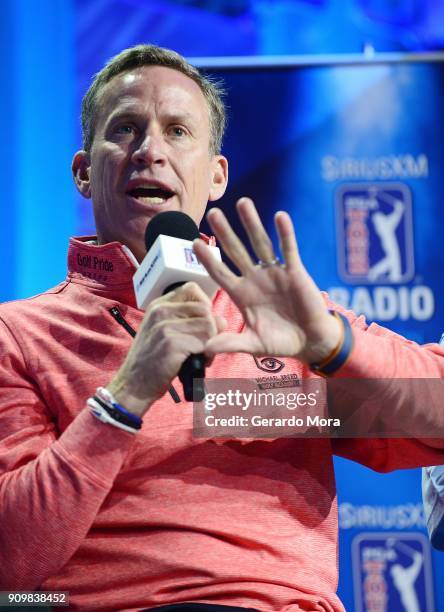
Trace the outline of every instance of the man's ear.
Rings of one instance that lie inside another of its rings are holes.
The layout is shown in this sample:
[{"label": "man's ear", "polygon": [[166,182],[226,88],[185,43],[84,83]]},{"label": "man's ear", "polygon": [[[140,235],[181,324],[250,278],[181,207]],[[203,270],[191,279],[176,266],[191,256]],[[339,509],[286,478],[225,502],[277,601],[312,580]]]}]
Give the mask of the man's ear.
[{"label": "man's ear", "polygon": [[90,173],[91,162],[89,153],[83,150],[80,150],[74,156],[72,162],[72,172],[74,181],[79,192],[86,198],[91,198]]},{"label": "man's ear", "polygon": [[209,201],[213,201],[217,200],[223,196],[227,187],[228,177],[228,161],[223,155],[218,155],[213,157],[212,161],[211,180],[209,196]]}]

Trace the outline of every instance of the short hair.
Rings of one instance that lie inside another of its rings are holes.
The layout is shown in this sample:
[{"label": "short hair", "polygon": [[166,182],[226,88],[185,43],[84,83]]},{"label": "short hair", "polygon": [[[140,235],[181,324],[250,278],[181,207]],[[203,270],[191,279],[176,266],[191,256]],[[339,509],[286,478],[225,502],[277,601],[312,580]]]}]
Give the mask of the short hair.
[{"label": "short hair", "polygon": [[104,68],[94,75],[93,80],[82,101],[81,118],[84,150],[90,151],[94,138],[98,108],[99,95],[104,86],[116,76],[136,68],[146,66],[162,66],[174,69],[184,74],[193,80],[200,88],[206,100],[209,112],[210,134],[210,153],[219,154],[221,150],[223,135],[225,130],[226,120],[225,106],[223,100],[225,93],[222,83],[200,73],[198,69],[190,64],[180,55],[174,51],[151,44],[141,44],[124,50],[112,58],[105,64]]}]

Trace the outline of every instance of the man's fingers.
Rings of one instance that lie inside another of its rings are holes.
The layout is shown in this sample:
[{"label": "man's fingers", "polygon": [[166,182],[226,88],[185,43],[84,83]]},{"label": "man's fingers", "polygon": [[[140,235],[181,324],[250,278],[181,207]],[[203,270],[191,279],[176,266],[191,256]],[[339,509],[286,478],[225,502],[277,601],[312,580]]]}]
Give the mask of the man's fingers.
[{"label": "man's fingers", "polygon": [[156,306],[155,305],[168,302],[173,303],[202,302],[211,305],[211,300],[203,290],[196,282],[191,281],[185,283],[181,286],[155,299],[150,305]]},{"label": "man's fingers", "polygon": [[198,259],[204,266],[212,278],[224,289],[228,292],[238,280],[238,277],[223,263],[219,261],[214,257],[209,248],[201,239],[196,239],[193,244],[193,249]]},{"label": "man's fingers", "polygon": [[217,332],[220,333],[224,331],[227,327],[228,324],[226,319],[220,315],[216,315],[215,318],[216,325],[217,329]]},{"label": "man's fingers", "polygon": [[261,354],[261,347],[255,343],[255,337],[248,331],[242,333],[231,333],[233,332],[220,333],[210,338],[206,343],[204,351],[205,355],[211,358],[217,354],[224,353],[247,352],[253,354]]},{"label": "man's fingers", "polygon": [[179,319],[174,319],[158,322],[150,327],[149,333],[146,338],[139,336],[136,350],[139,358],[144,361],[152,357],[153,350],[161,355],[165,362],[179,362],[190,354],[202,352],[208,340],[218,332],[218,327],[217,322],[214,317],[199,317],[201,318]]},{"label": "man's fingers", "polygon": [[189,335],[191,342],[191,337],[205,342],[217,333],[217,325],[214,316],[210,318],[201,318],[179,319],[168,321],[165,325],[159,324],[158,334],[166,338],[173,338],[178,335]]},{"label": "man's fingers", "polygon": [[220,209],[212,208],[207,215],[207,220],[211,228],[218,240],[225,253],[244,276],[253,266],[254,265],[248,252],[241,241],[234,232],[224,214]]},{"label": "man's fingers", "polygon": [[275,216],[275,223],[279,238],[280,244],[280,250],[288,271],[294,270],[300,266],[301,262],[297,245],[296,238],[292,221],[287,212],[279,211]]},{"label": "man's fingers", "polygon": [[185,302],[181,303],[173,302],[161,302],[152,306],[147,317],[149,320],[149,325],[153,325],[164,320],[181,319],[203,317],[211,315],[211,304],[207,304],[202,302]]},{"label": "man's fingers", "polygon": [[237,201],[237,211],[243,226],[248,236],[251,245],[258,259],[263,262],[272,262],[276,257],[271,239],[269,237],[263,225],[258,213],[252,200],[245,197]]}]

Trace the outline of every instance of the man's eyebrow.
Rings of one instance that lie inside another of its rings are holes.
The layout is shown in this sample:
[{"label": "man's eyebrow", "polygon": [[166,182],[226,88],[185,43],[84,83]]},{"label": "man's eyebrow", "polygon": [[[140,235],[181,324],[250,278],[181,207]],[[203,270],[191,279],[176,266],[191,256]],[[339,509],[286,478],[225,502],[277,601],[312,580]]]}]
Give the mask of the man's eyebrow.
[{"label": "man's eyebrow", "polygon": [[118,109],[112,112],[108,119],[108,122],[114,121],[114,120],[123,118],[140,116],[143,114],[140,110],[135,107],[127,107]]},{"label": "man's eyebrow", "polygon": [[[144,116],[145,112],[136,106],[128,106],[114,110],[108,118],[108,123],[118,120],[128,118],[134,118]],[[163,120],[169,123],[182,123],[180,122],[195,124],[197,120],[196,116],[191,112],[175,110],[171,112],[165,112],[163,116]]]},{"label": "man's eyebrow", "polygon": [[178,121],[176,122],[186,121],[195,122],[197,118],[193,114],[186,111],[176,111],[174,112],[165,114],[166,118],[171,121]]}]

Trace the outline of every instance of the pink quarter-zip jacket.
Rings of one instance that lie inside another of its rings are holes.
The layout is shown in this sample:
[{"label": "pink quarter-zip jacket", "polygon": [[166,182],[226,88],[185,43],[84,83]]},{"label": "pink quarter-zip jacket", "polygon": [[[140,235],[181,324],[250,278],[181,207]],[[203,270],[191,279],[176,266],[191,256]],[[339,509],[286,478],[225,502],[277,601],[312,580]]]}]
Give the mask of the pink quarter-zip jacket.
[{"label": "pink quarter-zip jacket", "polygon": [[[377,400],[385,411],[413,423],[429,418],[436,429],[436,439],[397,438],[359,439],[206,439],[192,436],[192,404],[184,401],[179,381],[172,381],[182,400],[178,403],[167,393],[146,412],[141,432],[133,435],[96,419],[86,406],[86,399],[108,383],[127,355],[132,339],[127,326],[137,330],[144,314],[135,305],[132,283],[134,265],[126,250],[118,242],[95,247],[84,239],[71,239],[68,259],[69,269],[66,281],[41,295],[0,306],[0,590],[70,591],[70,609],[94,611],[134,610],[188,601],[255,608],[264,612],[343,611],[343,607],[336,594],[338,575],[338,517],[332,457],[337,453],[380,471],[444,463],[444,417],[417,399],[413,402],[408,386]],[[444,350],[435,344],[421,347],[347,312],[354,334],[354,349],[348,361],[335,377],[441,379],[444,372]],[[223,354],[216,357],[206,374],[210,378],[256,379],[270,375],[258,368],[258,360],[247,354]],[[219,290],[214,299],[214,311],[227,319],[230,331],[242,332],[244,325],[240,313],[225,292]],[[316,377],[308,367],[294,359],[278,357],[284,366],[278,376]]]}]

